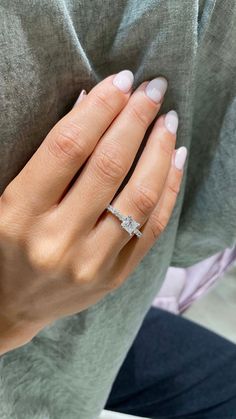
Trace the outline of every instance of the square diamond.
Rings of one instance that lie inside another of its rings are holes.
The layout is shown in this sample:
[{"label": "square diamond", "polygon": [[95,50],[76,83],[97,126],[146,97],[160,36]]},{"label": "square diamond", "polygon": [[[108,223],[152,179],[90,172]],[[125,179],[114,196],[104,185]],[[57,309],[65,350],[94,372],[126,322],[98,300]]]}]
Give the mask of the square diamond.
[{"label": "square diamond", "polygon": [[134,230],[140,226],[141,225],[134,220],[133,220],[131,216],[126,216],[122,223],[121,224],[122,228],[123,228],[131,235],[133,234]]}]

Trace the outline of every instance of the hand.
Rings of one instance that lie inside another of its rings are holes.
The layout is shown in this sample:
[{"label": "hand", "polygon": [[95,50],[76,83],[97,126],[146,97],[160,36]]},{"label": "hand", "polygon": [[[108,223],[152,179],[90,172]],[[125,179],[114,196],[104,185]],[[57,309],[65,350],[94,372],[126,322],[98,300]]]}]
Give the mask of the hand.
[{"label": "hand", "polygon": [[[178,123],[177,114],[173,111],[158,118],[154,125],[145,147],[129,180],[120,192],[118,190],[130,169],[147,129],[159,111],[167,85],[166,79],[160,78],[149,83],[145,81],[131,94],[133,78],[132,73],[126,70],[116,75],[111,75],[99,83],[64,117],[54,126],[40,146],[18,175],[8,185],[0,198],[0,354],[25,344],[47,325],[59,318],[79,312],[94,304],[111,291],[122,285],[164,230],[172,213],[180,186],[186,149],[182,147],[175,152],[176,132]],[[124,214],[129,214],[141,224],[142,237],[130,236],[120,225],[120,221],[105,209],[110,202]]]}]

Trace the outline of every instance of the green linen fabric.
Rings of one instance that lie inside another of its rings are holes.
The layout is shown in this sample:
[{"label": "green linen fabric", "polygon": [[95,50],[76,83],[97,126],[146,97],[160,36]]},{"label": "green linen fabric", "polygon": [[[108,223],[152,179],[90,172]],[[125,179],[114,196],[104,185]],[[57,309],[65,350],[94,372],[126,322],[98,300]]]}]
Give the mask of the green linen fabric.
[{"label": "green linen fabric", "polygon": [[176,109],[180,118],[177,146],[185,145],[190,150],[180,194],[168,227],[134,272],[123,285],[86,311],[57,321],[43,330],[27,345],[3,355],[0,359],[0,419],[96,419],[104,406],[116,375],[162,282],[169,265],[186,267],[235,244],[236,234],[236,37],[236,0],[11,0],[0,0],[0,193],[19,172],[39,146],[50,129],[72,106],[82,88],[89,91],[98,81],[111,74],[127,68],[135,73],[135,88],[143,81],[163,74],[169,80],[169,86],[161,112]]}]

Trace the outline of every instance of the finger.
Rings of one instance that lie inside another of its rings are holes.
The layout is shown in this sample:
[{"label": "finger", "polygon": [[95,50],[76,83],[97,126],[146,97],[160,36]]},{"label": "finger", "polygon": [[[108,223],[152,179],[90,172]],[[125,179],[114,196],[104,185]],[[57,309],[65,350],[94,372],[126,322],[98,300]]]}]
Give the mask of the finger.
[{"label": "finger", "polygon": [[86,98],[78,104],[64,117],[57,123],[49,133],[38,149],[11,184],[11,191],[20,193],[22,200],[26,202],[28,207],[32,207],[40,211],[46,210],[56,203],[60,198],[77,172],[92,152],[94,148],[104,132],[126,104],[130,95],[130,91],[133,81],[133,75],[129,70],[125,70],[114,77],[114,75],[108,77],[99,83],[87,94]]},{"label": "finger", "polygon": [[[172,162],[165,186],[161,198],[152,213],[149,219],[142,229],[143,235],[141,239],[132,239],[122,248],[113,267],[110,277],[114,277],[117,286],[121,285],[125,279],[131,274],[160,236],[168,224],[177,200],[180,190],[184,172],[183,169],[188,150],[184,147],[180,147],[179,149],[174,151]],[[113,287],[114,283],[109,285]],[[174,157],[176,158],[174,163]]]},{"label": "finger", "polygon": [[[113,201],[111,205],[125,215],[131,215],[142,227],[154,209],[161,197],[170,168],[172,156],[175,147],[176,139],[176,132],[178,125],[178,117],[176,111],[171,111],[165,115],[162,115],[157,121],[152,131],[136,167],[130,179],[125,187]],[[103,217],[101,222],[100,231],[97,235],[98,241],[105,242],[105,237],[109,237],[107,245],[112,249],[114,253],[118,253],[130,239],[129,233],[122,228],[118,219],[111,214],[107,212]],[[167,128],[170,120],[172,120],[172,132]],[[143,241],[143,237],[139,240]]]},{"label": "finger", "polygon": [[[167,82],[162,76],[149,83],[143,82],[133,94],[125,107],[121,112],[100,141],[87,163],[82,172],[68,193],[60,204],[60,213],[63,218],[68,212],[73,219],[74,228],[76,235],[79,218],[83,212],[83,217],[85,228],[91,230],[104,210],[115,194],[130,168],[132,164],[148,127],[159,111],[167,85]],[[89,208],[88,212],[84,214],[84,208]]]}]

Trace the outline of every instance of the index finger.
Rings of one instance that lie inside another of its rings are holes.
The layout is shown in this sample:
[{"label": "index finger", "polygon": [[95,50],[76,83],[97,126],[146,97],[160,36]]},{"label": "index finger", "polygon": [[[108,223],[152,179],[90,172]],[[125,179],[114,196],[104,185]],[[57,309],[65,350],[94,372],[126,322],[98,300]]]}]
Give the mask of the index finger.
[{"label": "index finger", "polygon": [[27,205],[28,209],[34,209],[38,212],[46,210],[59,201],[62,195],[75,175],[92,152],[100,138],[127,102],[131,93],[131,89],[134,77],[131,71],[124,70],[116,75],[109,76],[99,83],[87,94],[86,98],[75,107],[55,125],[37,150],[21,171],[7,187],[9,193],[17,191],[21,198]]}]

